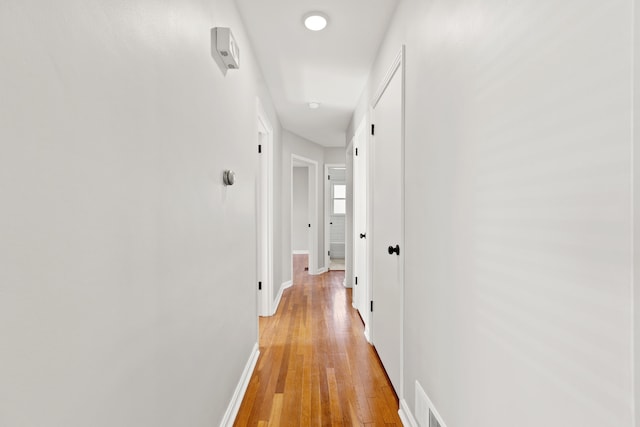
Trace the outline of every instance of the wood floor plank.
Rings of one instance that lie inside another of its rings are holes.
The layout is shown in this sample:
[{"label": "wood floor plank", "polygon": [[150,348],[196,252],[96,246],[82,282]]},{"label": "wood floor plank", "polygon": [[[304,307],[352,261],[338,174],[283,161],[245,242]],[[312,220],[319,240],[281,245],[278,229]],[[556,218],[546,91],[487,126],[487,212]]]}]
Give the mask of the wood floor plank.
[{"label": "wood floor plank", "polygon": [[343,418],[343,414],[340,403],[340,397],[338,391],[338,387],[335,374],[335,368],[329,368],[326,370],[327,376],[327,380],[329,396],[329,405],[331,413],[331,417],[332,425],[337,426],[342,424]]},{"label": "wood floor plank", "polygon": [[334,271],[312,277],[303,269],[307,264],[306,255],[295,255],[294,260],[294,278],[292,287],[284,291],[278,311],[274,316],[260,319],[260,356],[233,426],[327,426],[402,425],[397,413],[398,401],[374,349],[365,341],[362,321],[351,301],[351,290],[343,287],[344,271]]},{"label": "wood floor plank", "polygon": [[272,407],[269,422],[269,427],[277,427],[281,425],[282,410],[283,404],[283,394],[279,393],[276,393],[273,398]]},{"label": "wood floor plank", "polygon": [[311,380],[310,353],[305,353],[303,361],[301,396],[301,404],[300,425],[311,425],[311,402],[312,398],[311,385]]},{"label": "wood floor plank", "polygon": [[353,406],[350,399],[348,405],[349,425],[354,426],[362,426],[363,424],[360,420],[358,416],[358,414],[356,410]]}]

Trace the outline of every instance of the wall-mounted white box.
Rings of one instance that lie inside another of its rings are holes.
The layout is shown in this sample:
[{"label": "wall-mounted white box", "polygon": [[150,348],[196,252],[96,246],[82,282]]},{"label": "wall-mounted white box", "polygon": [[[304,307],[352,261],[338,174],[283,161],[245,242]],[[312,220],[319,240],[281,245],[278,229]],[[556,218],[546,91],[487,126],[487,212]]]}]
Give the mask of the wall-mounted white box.
[{"label": "wall-mounted white box", "polygon": [[239,69],[240,57],[240,52],[239,47],[230,29],[225,27],[216,27],[211,30],[211,50],[212,56],[216,61],[225,75],[227,70],[232,69]]}]

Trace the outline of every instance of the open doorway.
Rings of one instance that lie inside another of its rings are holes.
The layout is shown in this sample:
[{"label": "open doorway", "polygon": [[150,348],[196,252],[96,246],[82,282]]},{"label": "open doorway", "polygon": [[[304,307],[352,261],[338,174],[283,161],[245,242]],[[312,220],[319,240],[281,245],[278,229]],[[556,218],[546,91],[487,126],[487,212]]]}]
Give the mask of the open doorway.
[{"label": "open doorway", "polygon": [[308,258],[310,245],[309,222],[310,215],[309,208],[309,167],[302,164],[294,164],[292,175],[292,251],[294,257],[304,264],[304,270],[309,270]]},{"label": "open doorway", "polygon": [[[318,274],[318,200],[317,182],[318,176],[318,165],[316,161],[292,154],[291,171],[291,239],[292,257],[301,257],[306,258],[306,270],[313,275]],[[292,258],[292,266],[294,265]]]},{"label": "open doorway", "polygon": [[325,170],[327,178],[325,189],[325,240],[326,258],[325,265],[327,265],[329,270],[345,270],[346,240],[346,224],[347,194],[346,169],[344,164],[338,165],[325,165]]}]

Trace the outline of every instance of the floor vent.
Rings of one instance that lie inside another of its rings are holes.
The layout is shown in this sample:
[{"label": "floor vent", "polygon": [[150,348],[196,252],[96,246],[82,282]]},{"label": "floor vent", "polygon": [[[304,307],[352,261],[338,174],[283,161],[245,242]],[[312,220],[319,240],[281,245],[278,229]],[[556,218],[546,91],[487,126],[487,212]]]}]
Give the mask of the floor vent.
[{"label": "floor vent", "polygon": [[447,427],[445,425],[431,401],[418,381],[415,381],[415,412],[416,420],[420,427]]},{"label": "floor vent", "polygon": [[430,411],[429,404],[429,400],[426,394],[418,381],[415,381],[415,413],[417,422],[420,427],[429,427],[429,417]]}]

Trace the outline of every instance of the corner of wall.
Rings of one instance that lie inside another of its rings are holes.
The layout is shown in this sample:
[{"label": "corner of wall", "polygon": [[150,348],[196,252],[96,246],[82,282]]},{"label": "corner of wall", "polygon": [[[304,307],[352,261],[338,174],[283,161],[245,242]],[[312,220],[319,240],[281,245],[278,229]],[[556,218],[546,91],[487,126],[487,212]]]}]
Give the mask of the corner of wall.
[{"label": "corner of wall", "polygon": [[271,316],[275,315],[279,307],[280,303],[284,290],[292,286],[292,280],[289,280],[282,283],[278,291],[275,299],[273,303],[272,309],[270,315]]}]

